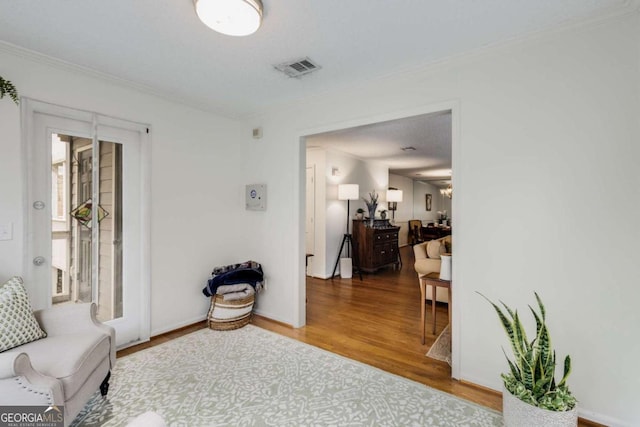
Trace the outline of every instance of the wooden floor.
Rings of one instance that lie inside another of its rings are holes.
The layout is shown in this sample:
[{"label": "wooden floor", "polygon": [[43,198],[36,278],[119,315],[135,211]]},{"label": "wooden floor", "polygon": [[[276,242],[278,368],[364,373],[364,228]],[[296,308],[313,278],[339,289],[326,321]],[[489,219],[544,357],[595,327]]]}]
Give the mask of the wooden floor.
[{"label": "wooden floor", "polygon": [[[307,324],[304,328],[293,329],[262,318],[255,318],[254,324],[333,352],[498,410],[502,407],[500,394],[463,384],[451,379],[451,370],[448,364],[424,356],[448,322],[447,305],[437,304],[436,334],[432,335],[428,326],[424,346],[420,340],[420,292],[417,277],[413,267],[414,259],[411,247],[400,248],[404,266],[400,270],[386,269],[374,274],[364,274],[362,282],[356,274],[352,279],[326,280],[307,278]],[[426,322],[431,322],[429,309]]]},{"label": "wooden floor", "polygon": [[[445,304],[437,304],[437,316],[436,335],[432,335],[428,327],[424,346],[420,344],[420,294],[417,277],[413,268],[413,254],[410,247],[403,247],[401,252],[404,263],[401,270],[386,269],[374,274],[365,274],[361,282],[356,274],[352,279],[323,280],[307,278],[307,326],[298,329],[258,316],[254,317],[252,323],[258,326],[410,379],[497,410],[501,410],[501,397],[498,393],[451,379],[451,372],[448,364],[428,358],[425,355],[437,336],[447,324],[447,308]],[[154,338],[149,342],[117,352],[119,357],[159,344],[207,326],[203,322]],[[598,426],[598,424],[580,421],[579,426]],[[429,311],[426,322],[431,320]]]}]

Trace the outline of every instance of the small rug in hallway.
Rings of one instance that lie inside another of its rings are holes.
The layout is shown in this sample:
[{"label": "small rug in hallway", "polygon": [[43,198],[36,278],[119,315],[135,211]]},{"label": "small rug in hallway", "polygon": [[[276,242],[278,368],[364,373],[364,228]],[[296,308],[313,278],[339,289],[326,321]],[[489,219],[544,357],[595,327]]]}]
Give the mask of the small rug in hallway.
[{"label": "small rug in hallway", "polygon": [[436,340],[427,353],[426,356],[434,359],[446,362],[451,366],[451,336],[450,327],[451,326],[447,325],[436,339]]},{"label": "small rug in hallway", "polygon": [[154,411],[162,415],[170,426],[408,426],[503,426],[502,416],[497,412],[406,379],[248,324],[243,328],[231,331],[200,330],[169,342],[119,359],[113,372],[108,398],[102,399],[98,392],[76,419],[74,426],[123,426],[130,419],[146,411]]}]

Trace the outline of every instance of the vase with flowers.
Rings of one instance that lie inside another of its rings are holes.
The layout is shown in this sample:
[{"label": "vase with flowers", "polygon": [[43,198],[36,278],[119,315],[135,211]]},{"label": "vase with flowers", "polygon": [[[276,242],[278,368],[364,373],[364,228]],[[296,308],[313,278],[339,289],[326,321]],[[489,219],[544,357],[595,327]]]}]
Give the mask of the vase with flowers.
[{"label": "vase with flowers", "polygon": [[369,199],[363,198],[363,200],[367,206],[367,207],[369,214],[370,226],[373,227],[374,223],[375,215],[378,204],[378,194],[374,191],[376,190],[371,190],[373,191],[369,193]]},{"label": "vase with flowers", "polygon": [[438,223],[443,225],[447,225],[447,218],[448,220],[447,211],[445,210],[441,211],[439,211],[437,212],[438,216]]}]

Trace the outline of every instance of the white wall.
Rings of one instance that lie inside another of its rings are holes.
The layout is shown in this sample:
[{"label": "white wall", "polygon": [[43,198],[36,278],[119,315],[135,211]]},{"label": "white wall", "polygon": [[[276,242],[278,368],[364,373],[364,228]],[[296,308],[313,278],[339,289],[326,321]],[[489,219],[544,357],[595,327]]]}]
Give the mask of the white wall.
[{"label": "white wall", "polygon": [[[179,105],[64,67],[50,65],[52,61],[40,62],[0,44],[0,75],[14,83],[21,95],[48,102],[101,113],[151,125],[151,245],[151,328],[152,334],[177,328],[205,317],[209,301],[200,293],[213,266],[246,260],[248,256],[243,239],[244,222],[237,213],[244,210],[244,185],[239,169],[241,152],[237,142],[240,138],[239,123]],[[25,248],[23,237],[23,202],[24,188],[21,152],[20,109],[7,98],[0,101],[0,223],[13,222],[14,239],[0,242],[0,281],[23,273],[23,255]],[[31,291],[40,284],[27,283]]]},{"label": "white wall", "polygon": [[[584,416],[613,425],[640,425],[640,408],[637,403],[640,386],[640,344],[636,328],[640,323],[637,305],[640,295],[637,261],[640,257],[640,226],[638,220],[640,172],[636,164],[640,156],[640,24],[637,11],[628,16],[559,31],[445,62],[433,67],[380,80],[285,107],[280,107],[246,121],[245,147],[251,146],[250,129],[260,124],[264,131],[260,152],[247,151],[247,179],[269,181],[277,222],[271,228],[251,224],[254,241],[273,242],[256,251],[256,259],[266,259],[278,282],[262,296],[263,309],[294,325],[304,319],[304,260],[301,252],[300,183],[305,181],[300,136],[431,111],[443,104],[454,105],[453,186],[454,240],[454,332],[460,339],[454,342],[455,371],[462,379],[500,389],[499,372],[507,370],[500,346],[508,344],[493,311],[474,291],[505,301],[525,311],[537,290],[547,304],[549,323],[558,355],[572,354],[575,368],[570,382]],[[615,223],[614,229],[594,234],[604,223]],[[611,207],[619,207],[612,218]]]}]

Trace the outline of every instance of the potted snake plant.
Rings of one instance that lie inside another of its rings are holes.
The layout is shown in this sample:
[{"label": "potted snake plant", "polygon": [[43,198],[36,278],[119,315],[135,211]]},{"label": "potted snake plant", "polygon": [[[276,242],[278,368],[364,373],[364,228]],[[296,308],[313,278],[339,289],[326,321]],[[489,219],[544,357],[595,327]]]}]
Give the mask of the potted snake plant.
[{"label": "potted snake plant", "polygon": [[5,95],[8,95],[18,106],[19,102],[19,96],[17,90],[11,81],[6,80],[0,76],[0,99],[4,98]]},{"label": "potted snake plant", "polygon": [[563,375],[558,383],[555,378],[556,362],[556,354],[552,348],[550,335],[546,322],[546,311],[540,297],[535,293],[539,312],[529,306],[536,323],[536,334],[533,340],[529,341],[517,310],[513,310],[501,301],[502,308],[480,293],[494,308],[509,339],[513,355],[513,360],[505,354],[509,367],[509,372],[501,375],[503,382],[503,413],[505,426],[528,427],[541,426],[576,427],[578,418],[575,398],[571,393],[567,384],[567,379],[571,371],[571,359],[569,355],[565,357],[563,365]]}]

